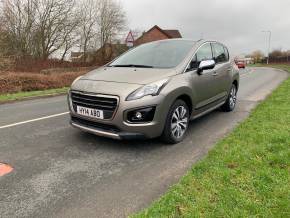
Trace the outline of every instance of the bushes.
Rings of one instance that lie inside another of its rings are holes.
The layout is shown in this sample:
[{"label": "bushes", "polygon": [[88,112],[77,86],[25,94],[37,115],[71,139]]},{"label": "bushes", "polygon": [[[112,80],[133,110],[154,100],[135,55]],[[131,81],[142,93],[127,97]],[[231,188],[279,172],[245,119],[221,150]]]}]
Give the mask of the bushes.
[{"label": "bushes", "polygon": [[64,70],[68,68],[72,69],[76,68],[87,67],[91,67],[98,66],[98,64],[94,62],[87,63],[85,62],[74,62],[64,61],[56,59],[51,59],[43,60],[31,57],[32,56],[26,56],[22,57],[13,57],[15,58],[14,62],[14,66],[13,70],[19,72],[40,72],[43,70],[59,68]]},{"label": "bushes", "polygon": [[30,73],[22,73],[10,72],[0,73],[0,94],[13,93],[24,91],[29,91],[42,90],[66,87],[70,86],[74,79],[83,74],[87,71],[81,71],[79,72],[74,72],[52,73],[48,74]]}]

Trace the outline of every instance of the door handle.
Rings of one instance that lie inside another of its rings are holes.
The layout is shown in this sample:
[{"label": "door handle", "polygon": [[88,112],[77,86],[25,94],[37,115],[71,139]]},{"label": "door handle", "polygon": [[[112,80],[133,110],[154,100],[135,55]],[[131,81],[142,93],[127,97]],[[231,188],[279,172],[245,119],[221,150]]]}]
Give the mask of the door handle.
[{"label": "door handle", "polygon": [[218,75],[216,71],[214,71],[212,75],[215,76],[217,76]]}]

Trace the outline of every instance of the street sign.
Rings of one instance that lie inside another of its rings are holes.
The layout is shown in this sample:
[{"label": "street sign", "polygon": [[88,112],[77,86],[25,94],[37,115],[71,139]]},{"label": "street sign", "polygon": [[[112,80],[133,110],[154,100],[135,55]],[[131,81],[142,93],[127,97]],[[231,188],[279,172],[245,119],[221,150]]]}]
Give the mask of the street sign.
[{"label": "street sign", "polygon": [[129,47],[133,47],[134,45],[134,37],[132,33],[132,31],[129,31],[128,35],[127,36],[125,41],[127,46]]}]

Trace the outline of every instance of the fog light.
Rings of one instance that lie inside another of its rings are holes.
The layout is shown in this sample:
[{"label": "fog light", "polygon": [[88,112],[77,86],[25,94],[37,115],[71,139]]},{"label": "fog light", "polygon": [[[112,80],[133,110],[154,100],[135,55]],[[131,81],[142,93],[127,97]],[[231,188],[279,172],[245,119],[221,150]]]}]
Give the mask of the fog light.
[{"label": "fog light", "polygon": [[149,107],[147,108],[142,108],[133,110],[128,112],[127,115],[127,120],[132,123],[138,123],[147,122],[151,122],[153,120],[156,108],[157,107]]},{"label": "fog light", "polygon": [[143,116],[142,113],[138,111],[138,113],[137,111],[135,115],[136,119],[141,120]]}]

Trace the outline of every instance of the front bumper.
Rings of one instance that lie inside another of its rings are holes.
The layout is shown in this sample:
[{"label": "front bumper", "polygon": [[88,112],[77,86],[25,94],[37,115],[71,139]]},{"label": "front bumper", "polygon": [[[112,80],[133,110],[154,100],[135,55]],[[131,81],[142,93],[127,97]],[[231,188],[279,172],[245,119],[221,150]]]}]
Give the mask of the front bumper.
[{"label": "front bumper", "polygon": [[[120,140],[135,139],[154,138],[159,136],[162,134],[167,113],[163,113],[168,109],[168,106],[164,100],[164,96],[161,95],[157,96],[147,96],[139,100],[131,101],[126,101],[121,96],[119,100],[118,106],[114,115],[111,120],[100,120],[92,118],[82,116],[76,113],[72,105],[71,98],[68,98],[71,117],[71,121],[70,122],[72,126],[82,130],[96,135]],[[139,108],[144,108],[152,105],[156,108],[153,120],[151,122],[143,123],[131,123],[127,121],[127,112]]]},{"label": "front bumper", "polygon": [[88,132],[94,134],[98,136],[110,138],[120,140],[126,140],[141,139],[145,139],[146,137],[146,136],[140,133],[133,133],[118,131],[111,129],[106,129],[99,127],[97,127],[93,125],[85,124],[82,122],[80,122],[76,121],[75,117],[72,117],[70,122],[73,127],[80,129],[83,131]]}]

